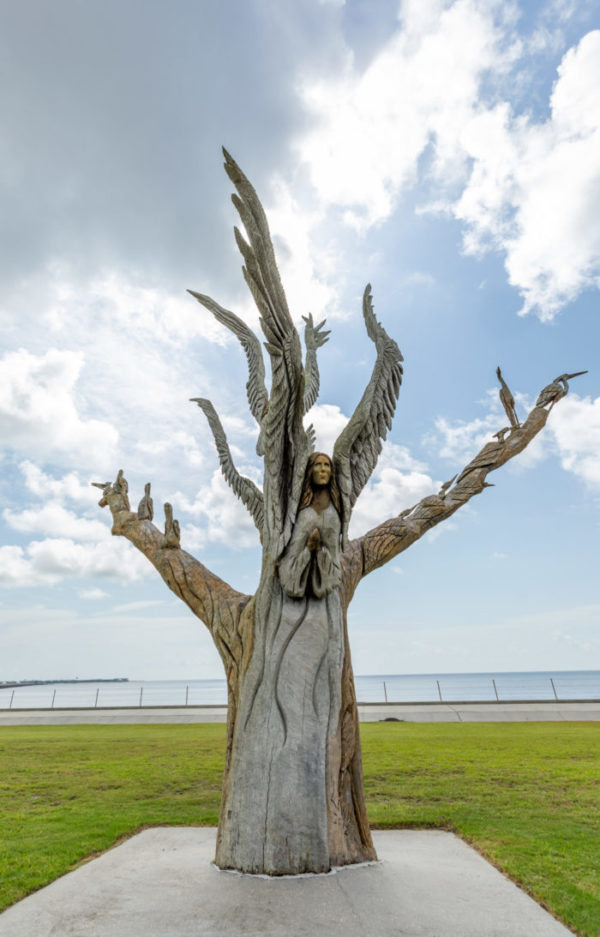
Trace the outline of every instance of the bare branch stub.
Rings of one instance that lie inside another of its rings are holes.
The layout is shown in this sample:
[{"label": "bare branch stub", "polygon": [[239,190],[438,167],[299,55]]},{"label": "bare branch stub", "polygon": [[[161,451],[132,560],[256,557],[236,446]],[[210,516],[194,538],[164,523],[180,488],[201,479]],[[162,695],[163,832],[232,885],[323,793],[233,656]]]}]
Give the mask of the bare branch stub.
[{"label": "bare branch stub", "polygon": [[237,632],[240,626],[240,616],[251,598],[232,588],[180,547],[180,531],[178,522],[174,519],[171,504],[165,504],[165,531],[161,532],[147,516],[139,515],[149,513],[150,483],[146,484],[144,496],[136,513],[130,510],[127,482],[121,469],[114,483],[91,483],[102,490],[101,507],[109,507],[113,519],[112,534],[124,537],[149,559],[169,587],[209,629],[225,662],[229,665],[232,649],[241,641]]}]

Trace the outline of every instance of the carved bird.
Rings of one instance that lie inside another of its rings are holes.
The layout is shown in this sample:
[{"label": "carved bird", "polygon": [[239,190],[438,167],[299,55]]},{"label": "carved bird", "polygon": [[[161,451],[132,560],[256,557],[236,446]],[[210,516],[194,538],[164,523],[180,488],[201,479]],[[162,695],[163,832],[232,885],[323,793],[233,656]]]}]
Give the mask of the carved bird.
[{"label": "carved bird", "polygon": [[500,400],[503,406],[512,427],[518,428],[520,424],[516,414],[514,397],[502,376],[500,367],[498,365],[496,373],[501,386],[499,393]]},{"label": "carved bird", "polygon": [[178,548],[180,545],[180,526],[178,521],[173,518],[173,509],[170,503],[164,503],[165,521],[165,531],[162,543],[162,548]]},{"label": "carved bird", "polygon": [[142,499],[140,500],[137,511],[138,518],[142,520],[153,520],[153,501],[150,494],[151,487],[151,483],[145,483],[145,493]]},{"label": "carved bird", "polygon": [[575,377],[588,373],[587,370],[568,374],[563,374],[553,380],[553,382],[542,389],[535,405],[537,407],[544,407],[548,404],[550,404],[549,410],[563,397],[568,393],[568,381]]},{"label": "carved bird", "polygon": [[103,495],[101,499],[98,503],[99,507],[104,507],[108,505],[107,495],[109,494],[112,488],[112,482],[100,483],[92,482],[91,485],[98,488],[102,490]]},{"label": "carved bird", "polygon": [[504,443],[506,433],[509,433],[515,427],[505,427],[493,435],[500,443]]},{"label": "carved bird", "polygon": [[444,499],[446,496],[448,490],[452,485],[454,481],[457,477],[456,473],[452,478],[444,483],[441,487],[438,493],[438,497]]},{"label": "carved bird", "polygon": [[128,484],[121,469],[118,473],[117,477],[114,483],[90,483],[95,487],[102,489],[103,495],[102,499],[98,502],[99,506],[104,507],[110,503],[112,511],[130,511],[130,504],[128,494]]}]

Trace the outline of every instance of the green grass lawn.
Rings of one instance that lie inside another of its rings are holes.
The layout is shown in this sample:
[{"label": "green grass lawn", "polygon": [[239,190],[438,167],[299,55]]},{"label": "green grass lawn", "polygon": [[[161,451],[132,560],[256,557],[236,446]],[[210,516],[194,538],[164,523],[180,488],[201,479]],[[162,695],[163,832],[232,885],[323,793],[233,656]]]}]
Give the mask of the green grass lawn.
[{"label": "green grass lawn", "polygon": [[[374,827],[440,827],[455,830],[572,928],[587,937],[600,937],[600,723],[547,723],[447,724],[382,723],[361,725],[368,814]],[[86,857],[103,850],[146,825],[212,825],[217,824],[225,737],[224,725],[0,727],[0,909],[59,876]]]}]

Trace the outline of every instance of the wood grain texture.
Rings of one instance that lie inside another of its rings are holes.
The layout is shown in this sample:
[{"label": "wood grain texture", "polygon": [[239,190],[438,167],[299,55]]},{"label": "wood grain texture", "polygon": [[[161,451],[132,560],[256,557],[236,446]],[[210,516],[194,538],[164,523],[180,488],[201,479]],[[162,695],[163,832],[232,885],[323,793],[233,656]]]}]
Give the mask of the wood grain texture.
[{"label": "wood grain texture", "polygon": [[567,374],[547,387],[523,424],[502,428],[450,483],[361,537],[348,543],[347,532],[353,505],[370,478],[394,414],[402,377],[402,353],[374,316],[370,286],[364,291],[363,312],[367,333],[377,349],[372,377],[352,418],[336,443],[334,457],[313,453],[314,433],[303,428],[302,415],[318,398],[319,378],[316,354],[329,335],[308,316],[305,329],[306,358],[303,366],[300,340],[292,320],[278,272],[265,214],[253,187],[227,153],[224,166],[237,191],[233,198],[247,236],[235,231],[244,262],[243,273],[259,310],[273,377],[268,394],[264,384],[265,371],[259,340],[236,315],[200,293],[191,294],[240,340],[249,361],[247,389],[250,409],[259,426],[257,451],[264,459],[264,490],[237,473],[218,414],[206,398],[194,398],[209,420],[224,477],[252,516],[260,535],[263,553],[260,582],[253,597],[234,590],[181,547],[179,526],[170,504],[165,505],[165,532],[154,526],[149,483],[136,514],[130,510],[128,485],[121,470],[114,483],[103,483],[100,505],[111,508],[114,535],[124,536],[150,560],[167,585],[208,628],[223,662],[228,688],[227,748],[216,859],[220,867],[274,875],[327,871],[332,867],[376,858],[365,808],[357,705],[347,627],[347,610],[360,579],[395,557],[485,489],[488,475],[519,454],[545,426],[549,410],[567,393]]}]

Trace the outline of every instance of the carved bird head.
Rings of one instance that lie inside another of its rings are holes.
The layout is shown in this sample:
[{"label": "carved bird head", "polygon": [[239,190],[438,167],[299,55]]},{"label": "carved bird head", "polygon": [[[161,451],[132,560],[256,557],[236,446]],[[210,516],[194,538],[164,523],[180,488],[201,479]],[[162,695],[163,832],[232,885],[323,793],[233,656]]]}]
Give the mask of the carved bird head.
[{"label": "carved bird head", "polygon": [[582,375],[589,372],[586,369],[585,371],[570,373],[571,374],[565,373],[554,379],[554,383],[561,382],[565,383],[565,388],[566,390],[567,381],[573,379],[574,377]]}]

